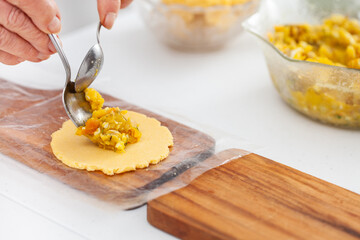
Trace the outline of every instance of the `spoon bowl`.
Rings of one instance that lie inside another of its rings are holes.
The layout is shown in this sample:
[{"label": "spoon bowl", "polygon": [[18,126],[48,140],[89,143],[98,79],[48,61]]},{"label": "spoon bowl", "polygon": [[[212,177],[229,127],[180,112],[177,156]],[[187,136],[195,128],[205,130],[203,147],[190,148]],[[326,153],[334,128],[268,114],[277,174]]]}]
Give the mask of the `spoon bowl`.
[{"label": "spoon bowl", "polygon": [[100,37],[101,23],[99,23],[97,30],[97,44],[96,44],[89,50],[82,63],[79,69],[75,82],[75,91],[77,92],[81,92],[91,85],[91,84],[95,79],[101,70],[103,65],[104,60],[104,56],[103,51],[100,45]]},{"label": "spoon bowl", "polygon": [[63,99],[64,107],[68,115],[76,126],[78,127],[80,126],[84,126],[87,120],[92,117],[92,114],[91,107],[88,101],[86,101],[85,94],[84,92],[76,92],[75,90],[75,86],[74,82],[69,82],[65,87],[63,91]]}]

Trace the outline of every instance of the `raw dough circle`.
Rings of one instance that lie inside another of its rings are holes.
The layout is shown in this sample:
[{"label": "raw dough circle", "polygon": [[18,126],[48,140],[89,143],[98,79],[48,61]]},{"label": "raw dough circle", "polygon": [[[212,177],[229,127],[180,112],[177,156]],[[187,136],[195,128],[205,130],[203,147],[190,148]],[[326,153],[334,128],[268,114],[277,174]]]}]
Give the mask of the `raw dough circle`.
[{"label": "raw dough circle", "polygon": [[51,148],[54,154],[58,159],[68,166],[79,169],[84,169],[91,171],[100,170],[108,175],[112,175],[118,173],[135,170],[137,168],[144,168],[149,166],[149,164],[156,164],[167,157],[170,151],[169,149],[173,144],[173,138],[171,132],[157,120],[135,112],[129,111],[124,115],[139,125],[139,128],[142,134],[140,141],[134,144],[129,144],[126,148],[124,153],[117,153],[110,150],[101,149],[84,136],[79,136],[75,135],[76,129],[75,125],[69,120],[63,123],[62,128],[52,134]]}]

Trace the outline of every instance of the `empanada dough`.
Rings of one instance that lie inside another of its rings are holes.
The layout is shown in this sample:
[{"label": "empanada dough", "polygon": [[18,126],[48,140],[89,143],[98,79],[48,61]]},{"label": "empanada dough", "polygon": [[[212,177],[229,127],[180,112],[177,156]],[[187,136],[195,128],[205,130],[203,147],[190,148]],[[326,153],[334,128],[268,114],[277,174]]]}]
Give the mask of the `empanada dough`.
[{"label": "empanada dough", "polygon": [[171,132],[157,120],[135,112],[129,111],[124,115],[137,123],[142,134],[140,141],[134,144],[129,144],[126,148],[124,153],[117,153],[110,150],[101,149],[84,136],[79,136],[75,135],[76,129],[75,125],[69,120],[64,123],[61,129],[52,134],[51,148],[54,154],[58,159],[68,166],[79,169],[84,169],[91,171],[100,170],[106,174],[110,175],[147,167],[151,164],[156,164],[167,157],[170,151],[169,149],[173,144],[173,138]]}]

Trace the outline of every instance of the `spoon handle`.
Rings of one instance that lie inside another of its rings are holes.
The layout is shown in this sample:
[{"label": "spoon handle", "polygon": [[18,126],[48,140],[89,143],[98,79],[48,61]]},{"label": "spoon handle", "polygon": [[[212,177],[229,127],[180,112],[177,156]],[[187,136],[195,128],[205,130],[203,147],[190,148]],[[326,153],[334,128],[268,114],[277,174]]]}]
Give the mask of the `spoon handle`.
[{"label": "spoon handle", "polygon": [[97,34],[96,35],[98,44],[100,44],[100,31],[102,26],[101,22],[99,22],[97,30]]},{"label": "spoon handle", "polygon": [[56,35],[54,34],[48,34],[48,35],[52,42],[60,57],[62,62],[65,69],[66,75],[66,80],[65,87],[71,80],[71,71],[69,63],[67,59],[59,41]]}]

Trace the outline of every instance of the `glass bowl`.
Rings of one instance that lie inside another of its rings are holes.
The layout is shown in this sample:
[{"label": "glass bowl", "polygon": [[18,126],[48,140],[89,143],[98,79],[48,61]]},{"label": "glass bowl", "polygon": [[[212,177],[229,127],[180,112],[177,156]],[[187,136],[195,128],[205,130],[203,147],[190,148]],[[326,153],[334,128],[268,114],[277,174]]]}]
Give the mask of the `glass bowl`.
[{"label": "glass bowl", "polygon": [[342,14],[350,17],[359,18],[360,14],[360,1],[356,0],[318,0],[314,1],[310,0],[265,0],[259,11],[247,20],[243,25],[245,29],[257,37],[263,50],[272,81],[283,99],[291,106],[302,113],[314,119],[327,123],[341,127],[352,128],[360,128],[360,70],[292,59],[286,56],[267,40],[267,33],[272,32],[275,25],[311,23],[312,24],[319,24],[325,18],[334,13]]},{"label": "glass bowl", "polygon": [[160,40],[168,45],[179,49],[198,50],[217,48],[222,46],[229,40],[242,31],[242,25],[243,21],[257,10],[259,5],[259,0],[249,0],[244,3],[230,6],[221,5],[205,7],[194,7],[178,4],[164,4],[162,0],[142,0],[139,2],[141,14],[145,23],[156,36]]}]

